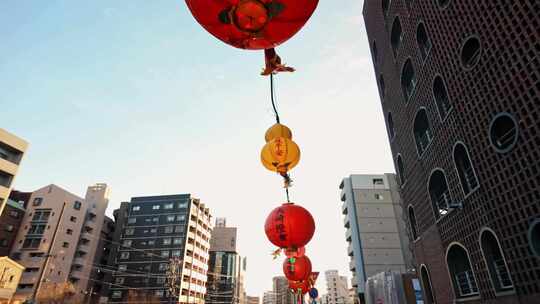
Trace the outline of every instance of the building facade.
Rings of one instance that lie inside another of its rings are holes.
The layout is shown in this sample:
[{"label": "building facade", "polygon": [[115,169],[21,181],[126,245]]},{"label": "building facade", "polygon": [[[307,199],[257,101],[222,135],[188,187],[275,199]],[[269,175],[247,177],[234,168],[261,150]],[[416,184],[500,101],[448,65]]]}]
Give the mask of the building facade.
[{"label": "building facade", "polygon": [[120,235],[119,249],[116,253],[115,263],[118,267],[113,274],[113,280],[109,289],[111,303],[130,301],[135,299],[148,302],[169,303],[204,303],[206,288],[211,229],[211,217],[209,209],[197,199],[193,198],[189,194],[136,197],[132,198],[130,202],[121,204],[121,209],[115,212],[115,217],[124,223],[118,224],[123,229]]},{"label": "building facade", "polygon": [[109,188],[104,184],[96,184],[88,188],[84,199],[65,190],[55,185],[49,185],[33,192],[11,253],[11,257],[26,268],[18,287],[15,297],[19,299],[28,299],[39,298],[40,289],[45,281],[49,284],[60,284],[68,281],[74,284],[76,293],[84,297],[88,294],[94,284],[91,274],[94,268],[94,261],[100,240],[100,233],[104,220],[104,214],[108,204]]},{"label": "building facade", "polygon": [[295,297],[291,291],[290,292],[288,280],[285,276],[278,276],[273,278],[273,292],[275,304],[296,304]]},{"label": "building facade", "polygon": [[540,297],[540,125],[540,68],[539,45],[540,3],[534,0],[516,1],[463,0],[399,1],[364,1],[363,13],[392,152],[404,204],[410,225],[417,271],[421,278],[426,303],[452,303],[465,300],[471,303],[535,303]]},{"label": "building facade", "polygon": [[18,202],[16,202],[10,199],[7,199],[7,203],[5,204],[3,213],[0,216],[0,257],[4,256],[8,256],[12,247],[14,243],[21,223],[25,213],[24,205]]},{"label": "building facade", "polygon": [[12,134],[1,128],[0,129],[0,215],[1,215],[12,188],[13,182],[17,173],[18,169],[28,145],[28,143],[22,139]]},{"label": "building facade", "polygon": [[337,270],[329,270],[325,272],[325,277],[327,290],[326,299],[327,304],[353,304],[350,300],[348,282],[347,277],[343,276],[340,276]]},{"label": "building facade", "polygon": [[212,231],[210,242],[209,269],[208,274],[207,293],[205,299],[207,304],[216,303],[244,304],[246,300],[245,297],[244,279],[246,268],[246,259],[240,256],[236,247],[237,241],[237,227],[227,227],[225,218],[217,218],[216,223]]},{"label": "building facade", "polygon": [[246,299],[246,304],[260,304],[260,297],[254,296],[247,296]]},{"label": "building facade", "polygon": [[12,300],[17,289],[18,283],[21,277],[25,267],[21,265],[12,260],[9,257],[5,256],[0,258],[0,304],[20,304],[21,301]]},{"label": "building facade", "polygon": [[265,291],[263,295],[262,304],[274,304],[276,303],[276,299],[275,295],[273,291]]},{"label": "building facade", "polygon": [[362,299],[365,289],[365,283],[368,277],[384,271],[396,271],[404,273],[413,267],[413,260],[407,232],[407,226],[402,206],[395,174],[384,174],[382,175],[352,175],[343,179],[340,185],[342,206],[341,210],[344,217],[344,225],[346,229],[346,240],[348,244],[348,254],[351,258],[349,266],[353,274],[352,285],[357,291],[359,299]]}]

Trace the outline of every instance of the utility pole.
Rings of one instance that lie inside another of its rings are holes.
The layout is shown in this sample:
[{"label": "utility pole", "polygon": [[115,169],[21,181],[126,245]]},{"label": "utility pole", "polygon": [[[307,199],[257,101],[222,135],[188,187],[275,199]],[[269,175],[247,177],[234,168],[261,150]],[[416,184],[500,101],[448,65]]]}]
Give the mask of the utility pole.
[{"label": "utility pole", "polygon": [[37,295],[41,285],[45,272],[45,268],[48,266],[51,255],[51,252],[56,240],[58,230],[59,230],[62,217],[66,206],[66,202],[64,202],[59,216],[55,230],[53,234],[53,237],[46,255],[46,259],[44,265],[41,270],[40,273],[39,279],[35,288],[32,295],[32,302],[36,302]]}]

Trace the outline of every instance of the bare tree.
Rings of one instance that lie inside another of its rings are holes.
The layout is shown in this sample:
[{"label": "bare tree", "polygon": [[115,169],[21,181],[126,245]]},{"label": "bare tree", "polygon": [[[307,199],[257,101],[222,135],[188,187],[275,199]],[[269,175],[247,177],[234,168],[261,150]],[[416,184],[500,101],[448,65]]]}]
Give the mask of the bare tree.
[{"label": "bare tree", "polygon": [[81,295],[77,294],[76,290],[72,283],[67,282],[59,283],[48,282],[42,284],[37,297],[38,303],[43,304],[59,304],[63,303],[68,304],[72,304],[81,303],[82,299]]}]

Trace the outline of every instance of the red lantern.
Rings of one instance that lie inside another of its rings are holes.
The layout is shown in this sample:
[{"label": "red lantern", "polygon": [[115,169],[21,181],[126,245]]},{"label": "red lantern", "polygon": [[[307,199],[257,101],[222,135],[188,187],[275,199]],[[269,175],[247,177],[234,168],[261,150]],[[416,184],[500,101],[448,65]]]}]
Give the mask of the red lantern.
[{"label": "red lantern", "polygon": [[303,256],[301,257],[296,257],[286,258],[283,264],[283,271],[285,275],[289,281],[303,281],[308,279],[311,274],[312,266],[311,262],[307,256]]},{"label": "red lantern", "polygon": [[315,223],[311,214],[303,207],[289,203],[285,203],[272,211],[266,220],[265,225],[265,232],[269,240],[275,245],[281,248],[296,249],[304,246],[312,239],[315,229]]},{"label": "red lantern", "polygon": [[288,258],[295,257],[301,257],[305,255],[305,247],[301,247],[296,249],[295,248],[291,248],[285,249],[285,254]]},{"label": "red lantern", "polygon": [[224,42],[238,48],[247,49],[271,49],[284,42],[298,32],[312,15],[318,3],[318,0],[194,0],[186,0],[187,5],[196,20],[210,33]]},{"label": "red lantern", "polygon": [[289,281],[289,288],[290,288],[292,292],[297,293],[300,291],[302,294],[303,295],[310,291],[311,286],[307,280],[305,281]]}]

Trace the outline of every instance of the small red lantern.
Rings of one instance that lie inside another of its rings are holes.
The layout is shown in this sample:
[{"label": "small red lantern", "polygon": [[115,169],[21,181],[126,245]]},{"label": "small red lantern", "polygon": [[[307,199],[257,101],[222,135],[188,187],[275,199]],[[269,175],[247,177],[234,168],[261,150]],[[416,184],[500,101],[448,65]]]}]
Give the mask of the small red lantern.
[{"label": "small red lantern", "polygon": [[275,245],[281,248],[292,249],[296,249],[304,246],[310,241],[314,234],[315,228],[315,223],[311,214],[303,207],[290,203],[285,203],[272,211],[266,220],[265,225],[265,232],[269,240]]},{"label": "small red lantern", "polygon": [[305,281],[289,281],[289,287],[293,293],[297,293],[301,292],[302,295],[308,293],[311,287],[308,281],[307,280]]},{"label": "small red lantern", "polygon": [[289,39],[299,31],[311,16],[318,4],[318,0],[198,0],[186,0],[187,5],[196,20],[210,33],[222,41],[235,47],[245,49],[270,49],[275,47]]},{"label": "small red lantern", "polygon": [[289,281],[300,281],[307,280],[311,274],[312,269],[312,265],[310,259],[305,255],[301,257],[296,257],[286,258],[283,264],[283,271],[285,275]]}]

